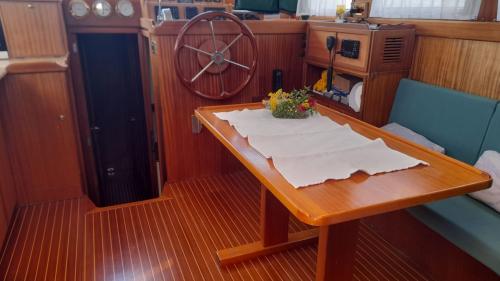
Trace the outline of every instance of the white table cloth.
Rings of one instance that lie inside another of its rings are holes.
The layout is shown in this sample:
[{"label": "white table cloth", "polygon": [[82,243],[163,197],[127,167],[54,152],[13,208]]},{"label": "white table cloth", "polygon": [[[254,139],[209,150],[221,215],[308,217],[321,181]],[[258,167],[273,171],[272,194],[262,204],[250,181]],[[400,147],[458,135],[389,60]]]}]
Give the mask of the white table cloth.
[{"label": "white table cloth", "polygon": [[406,169],[422,164],[427,165],[427,163],[394,150],[386,146],[382,139],[371,140],[355,132],[347,125],[341,126],[327,117],[317,114],[305,119],[278,119],[273,117],[269,110],[263,109],[214,113],[219,119],[228,121],[242,136],[248,138],[249,144],[266,158],[271,158],[275,167],[291,185],[297,188],[322,183],[329,179],[338,180],[347,179],[355,172],[362,171],[370,175]]}]

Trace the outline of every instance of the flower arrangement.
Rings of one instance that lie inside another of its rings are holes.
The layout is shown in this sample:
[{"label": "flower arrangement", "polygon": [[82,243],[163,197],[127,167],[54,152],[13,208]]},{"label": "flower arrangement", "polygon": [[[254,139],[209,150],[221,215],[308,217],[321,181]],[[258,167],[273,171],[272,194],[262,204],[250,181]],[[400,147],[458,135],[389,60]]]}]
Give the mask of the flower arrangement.
[{"label": "flower arrangement", "polygon": [[273,116],[277,118],[296,119],[306,118],[311,115],[315,113],[316,101],[308,95],[309,89],[305,88],[300,90],[294,90],[288,93],[280,89],[274,93],[272,92],[268,94],[269,100],[263,101],[264,105],[271,110]]}]

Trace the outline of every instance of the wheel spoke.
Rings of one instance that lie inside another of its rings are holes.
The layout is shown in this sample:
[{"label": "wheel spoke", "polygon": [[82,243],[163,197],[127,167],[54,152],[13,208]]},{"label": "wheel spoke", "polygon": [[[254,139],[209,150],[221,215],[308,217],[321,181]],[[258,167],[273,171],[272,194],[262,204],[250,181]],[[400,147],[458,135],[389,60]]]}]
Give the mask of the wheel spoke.
[{"label": "wheel spoke", "polygon": [[[214,52],[217,53],[218,51],[218,49],[216,43],[215,33],[213,23],[210,19],[209,23],[211,31],[211,34]],[[221,96],[223,96],[225,92],[225,87],[222,75],[221,66],[219,65],[216,67],[218,68],[220,85],[221,85]]]},{"label": "wheel spoke", "polygon": [[210,19],[209,23],[211,31],[212,42],[213,44],[214,52],[218,52],[216,44],[215,32],[214,30],[213,23]]},{"label": "wheel spoke", "polygon": [[228,44],[221,52],[222,53],[224,53],[235,43],[243,36],[245,36],[241,33],[234,39],[233,40],[233,41]]},{"label": "wheel spoke", "polygon": [[214,64],[214,61],[213,60],[205,66],[198,74],[191,79],[191,83],[195,82],[204,72]]},{"label": "wheel spoke", "polygon": [[222,80],[222,72],[220,70],[220,65],[219,68],[219,77],[221,92],[221,96],[223,96],[225,91],[227,91],[224,88],[224,80]]},{"label": "wheel spoke", "polygon": [[245,70],[250,70],[250,67],[238,63],[228,59],[224,59],[225,62],[229,63],[242,68],[247,69]]},{"label": "wheel spoke", "polygon": [[185,47],[196,52],[198,52],[206,55],[212,57],[213,55],[213,54],[203,50],[193,47],[189,45],[184,45],[184,47]]}]

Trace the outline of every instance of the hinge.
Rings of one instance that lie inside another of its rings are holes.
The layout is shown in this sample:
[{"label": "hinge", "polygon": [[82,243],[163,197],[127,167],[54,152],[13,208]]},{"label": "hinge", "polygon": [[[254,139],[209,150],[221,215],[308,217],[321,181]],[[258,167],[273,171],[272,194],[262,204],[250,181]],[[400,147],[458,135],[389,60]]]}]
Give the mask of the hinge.
[{"label": "hinge", "polygon": [[157,54],[157,42],[153,40],[151,42],[151,50],[152,54]]}]

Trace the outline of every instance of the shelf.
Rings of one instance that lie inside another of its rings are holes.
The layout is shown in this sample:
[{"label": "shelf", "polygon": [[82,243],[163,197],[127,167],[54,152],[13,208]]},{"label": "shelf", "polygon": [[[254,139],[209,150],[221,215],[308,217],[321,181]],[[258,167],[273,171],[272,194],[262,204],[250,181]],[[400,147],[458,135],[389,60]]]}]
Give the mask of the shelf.
[{"label": "shelf", "polygon": [[[369,73],[363,72],[358,71],[346,68],[340,67],[334,65],[333,67],[335,72],[337,72],[343,74],[347,74],[358,77],[362,79],[369,77]],[[323,62],[313,59],[309,58],[305,58],[304,60],[306,64],[312,66],[327,69],[328,67],[328,62]]]}]

